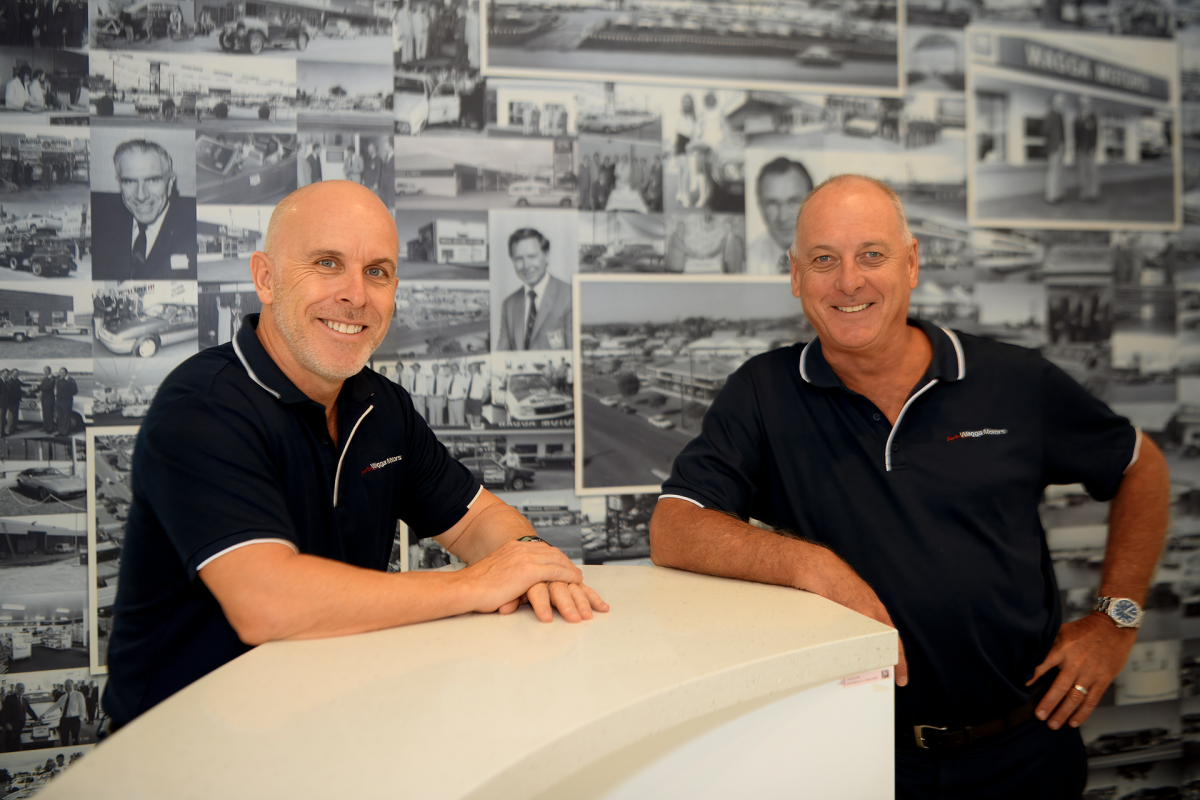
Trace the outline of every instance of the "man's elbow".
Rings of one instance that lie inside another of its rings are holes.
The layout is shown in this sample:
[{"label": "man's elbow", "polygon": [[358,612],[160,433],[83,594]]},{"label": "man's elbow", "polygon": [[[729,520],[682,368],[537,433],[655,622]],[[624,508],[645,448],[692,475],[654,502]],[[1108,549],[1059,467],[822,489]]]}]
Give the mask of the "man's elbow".
[{"label": "man's elbow", "polygon": [[225,616],[240,640],[245,644],[252,647],[272,641],[287,638],[287,634],[278,623],[279,616],[266,606],[255,609],[225,609]]}]

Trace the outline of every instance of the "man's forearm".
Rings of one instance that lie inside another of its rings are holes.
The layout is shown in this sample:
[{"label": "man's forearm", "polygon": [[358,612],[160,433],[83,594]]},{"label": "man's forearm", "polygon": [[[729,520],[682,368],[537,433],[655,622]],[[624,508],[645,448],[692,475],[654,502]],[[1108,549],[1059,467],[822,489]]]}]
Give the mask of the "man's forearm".
[{"label": "man's forearm", "polygon": [[1111,502],[1109,512],[1109,531],[1101,583],[1098,593],[1102,596],[1128,597],[1142,604],[1161,552],[1169,515],[1169,471],[1162,453],[1151,439],[1143,435],[1138,460],[1123,477],[1119,490]]},{"label": "man's forearm", "polygon": [[659,500],[649,526],[652,559],[654,563],[700,573],[807,589],[805,575],[811,572],[808,566],[813,558],[832,553],[817,545],[762,530],[723,512],[701,508],[687,501],[668,497]]}]

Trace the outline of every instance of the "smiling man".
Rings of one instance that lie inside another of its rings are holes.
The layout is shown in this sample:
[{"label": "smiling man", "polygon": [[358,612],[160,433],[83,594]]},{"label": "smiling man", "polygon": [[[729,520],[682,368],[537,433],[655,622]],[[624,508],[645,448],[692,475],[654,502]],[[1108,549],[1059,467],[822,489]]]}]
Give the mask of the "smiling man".
[{"label": "smiling man", "polygon": [[[809,590],[898,629],[901,646],[896,695],[896,777],[898,798],[1079,798],[1086,780],[1086,757],[1077,727],[1090,714],[1131,651],[1147,587],[1162,545],[1168,506],[1167,470],[1158,447],[1037,353],[908,319],[910,293],[918,281],[918,244],[909,231],[900,200],[884,183],[857,176],[837,176],[817,187],[800,208],[790,255],[791,284],[818,338],[754,357],[731,375],[704,418],[702,432],[676,459],[650,525],[652,557],[657,564]],[[1079,482],[1098,500],[1111,500],[1109,536],[1096,613],[1062,625],[1059,595],[1037,507],[1046,485]],[[749,525],[750,518],[768,524],[774,533]]]},{"label": "smiling man", "polygon": [[[132,493],[109,651],[105,709],[119,726],[257,644],[275,640],[334,636],[429,620],[472,611],[510,613],[527,600],[540,620],[551,621],[553,607],[571,622],[608,608],[581,580],[581,572],[561,552],[540,541],[526,518],[485,490],[438,442],[403,389],[364,366],[386,333],[395,302],[398,237],[390,213],[370,190],[347,181],[326,181],[297,190],[275,207],[262,250],[251,255],[251,272],[263,312],[249,316],[233,341],[192,356],[164,380],[138,434],[131,480]],[[454,573],[387,573],[400,519],[421,537],[431,537],[469,565]]]},{"label": "smiling man", "polygon": [[537,230],[526,228],[514,231],[509,237],[508,250],[514,269],[524,286],[508,296],[503,303],[497,350],[553,350],[570,349],[572,345],[572,325],[571,290],[570,285],[548,273],[550,241]]},{"label": "smiling man", "polygon": [[144,140],[132,140],[121,143],[114,152],[113,159],[120,194],[92,193],[93,239],[93,275],[97,280],[137,280],[192,279],[196,278],[196,226],[195,199],[180,196],[171,156],[160,143]]}]

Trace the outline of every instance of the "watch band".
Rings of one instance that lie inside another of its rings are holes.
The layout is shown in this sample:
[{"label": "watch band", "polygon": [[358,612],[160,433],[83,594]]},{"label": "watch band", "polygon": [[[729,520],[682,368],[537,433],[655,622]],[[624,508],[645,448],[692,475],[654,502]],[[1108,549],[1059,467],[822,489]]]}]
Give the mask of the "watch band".
[{"label": "watch band", "polygon": [[1114,624],[1120,628],[1139,628],[1143,620],[1144,611],[1140,604],[1129,598],[1098,596],[1094,601],[1093,610],[1101,612],[1113,620]]},{"label": "watch band", "polygon": [[524,542],[539,542],[546,543],[545,540],[535,535],[527,535],[519,538],[517,541]]}]

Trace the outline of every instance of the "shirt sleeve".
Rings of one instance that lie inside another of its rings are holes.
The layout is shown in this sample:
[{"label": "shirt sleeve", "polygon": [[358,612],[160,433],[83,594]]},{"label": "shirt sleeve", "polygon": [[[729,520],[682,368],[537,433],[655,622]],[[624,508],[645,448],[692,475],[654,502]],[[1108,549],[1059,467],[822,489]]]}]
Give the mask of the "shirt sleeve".
[{"label": "shirt sleeve", "polygon": [[1082,483],[1093,499],[1104,503],[1115,496],[1124,473],[1133,460],[1138,433],[1128,420],[1112,411],[1108,406],[1092,395],[1057,366],[1047,363],[1043,385],[1043,405],[1045,417],[1043,462],[1044,466],[1043,484]]},{"label": "shirt sleeve", "polygon": [[271,449],[260,426],[251,418],[251,412],[227,407],[218,401],[193,394],[178,400],[148,427],[144,425],[135,456],[135,501],[147,503],[193,580],[200,564],[214,554],[254,539],[277,539],[289,542],[299,551],[279,471],[268,455]]},{"label": "shirt sleeve", "polygon": [[675,459],[670,477],[662,486],[661,496],[685,499],[705,508],[711,508],[735,514],[743,519],[748,518],[758,482],[761,458],[761,420],[755,391],[749,381],[739,372],[730,376],[704,416],[700,434],[687,445]]},{"label": "shirt sleeve", "polygon": [[421,538],[436,536],[450,529],[464,516],[481,488],[467,467],[452,457],[447,449],[436,437],[423,418],[415,410],[406,394],[401,398],[409,432],[405,458],[407,462],[398,496],[397,517],[403,520]]}]

